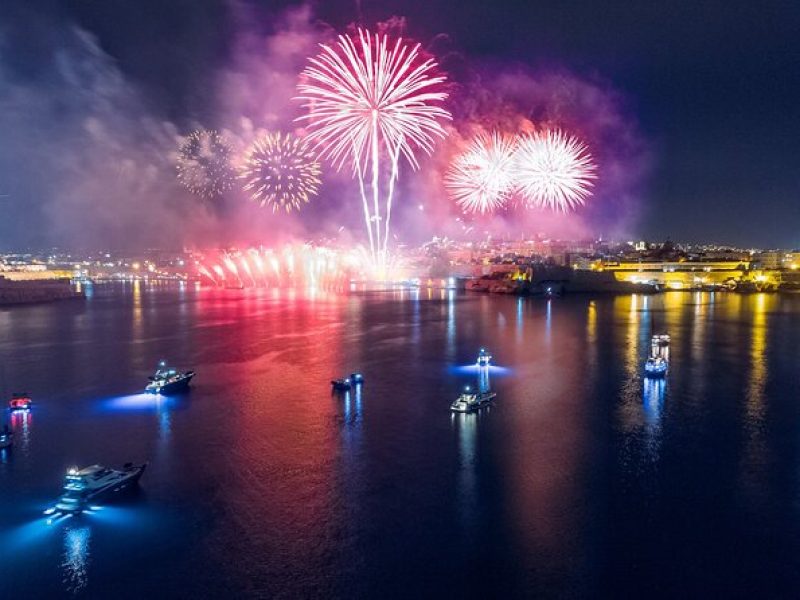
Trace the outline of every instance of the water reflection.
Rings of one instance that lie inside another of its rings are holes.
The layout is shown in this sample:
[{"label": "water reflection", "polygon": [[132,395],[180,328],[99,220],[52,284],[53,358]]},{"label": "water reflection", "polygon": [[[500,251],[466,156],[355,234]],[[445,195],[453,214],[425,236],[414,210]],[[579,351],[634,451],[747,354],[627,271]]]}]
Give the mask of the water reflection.
[{"label": "water reflection", "polygon": [[351,390],[349,390],[344,393],[343,401],[344,411],[344,423],[352,425],[356,425],[360,423],[362,419],[362,385],[357,385]]},{"label": "water reflection", "polygon": [[11,429],[14,433],[14,449],[27,453],[29,449],[31,435],[32,411],[15,411],[10,414],[9,420]]},{"label": "water reflection", "polygon": [[768,451],[765,428],[766,409],[765,390],[768,374],[766,352],[768,341],[767,304],[774,296],[762,293],[749,297],[752,316],[749,355],[750,365],[745,400],[745,414],[744,428],[746,437],[742,463],[742,475],[745,492],[754,500],[764,493],[766,486],[766,472],[764,466],[768,458]]},{"label": "water reflection", "polygon": [[64,528],[64,546],[63,559],[61,564],[64,584],[68,592],[76,594],[83,590],[88,582],[88,568],[90,560],[90,545],[91,531],[88,526],[80,526],[70,525]]},{"label": "water reflection", "polygon": [[137,279],[133,283],[133,308],[132,313],[134,338],[139,340],[142,336],[143,321],[142,312],[142,296],[141,281]]},{"label": "water reflection", "polygon": [[458,497],[458,507],[460,515],[469,530],[474,518],[478,506],[476,478],[476,435],[478,414],[451,413],[451,422],[458,438],[459,456]]},{"label": "water reflection", "polygon": [[652,378],[644,377],[643,382],[644,437],[645,445],[645,452],[651,461],[656,461],[659,457],[661,443],[662,417],[664,406],[666,383],[665,378]]},{"label": "water reflection", "polygon": [[446,338],[446,359],[450,362],[455,360],[456,352],[455,342],[456,338],[456,321],[455,298],[455,294],[454,290],[449,290],[447,293],[447,303],[446,307],[447,313]]},{"label": "water reflection", "polygon": [[552,299],[548,299],[546,305],[545,335],[545,342],[549,344],[551,340],[552,320]]}]

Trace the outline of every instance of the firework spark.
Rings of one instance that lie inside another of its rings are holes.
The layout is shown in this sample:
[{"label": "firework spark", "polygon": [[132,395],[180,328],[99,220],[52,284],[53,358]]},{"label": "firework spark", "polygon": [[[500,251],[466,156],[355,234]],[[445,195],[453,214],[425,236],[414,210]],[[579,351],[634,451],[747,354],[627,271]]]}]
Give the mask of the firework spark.
[{"label": "firework spark", "polygon": [[202,129],[193,132],[181,145],[179,149],[177,166],[178,180],[193,193],[205,198],[210,198],[218,196],[232,188],[235,182],[234,172],[231,165],[232,147],[215,131]]},{"label": "firework spark", "polygon": [[591,194],[596,167],[586,146],[579,140],[557,129],[523,135],[518,144],[514,162],[514,174],[519,190],[527,203],[532,207],[548,208],[554,211],[567,212],[583,204]]},{"label": "firework spark", "polygon": [[244,189],[250,193],[254,201],[259,202],[262,207],[268,205],[272,207],[273,212],[284,210],[289,213],[294,209],[298,210],[319,192],[321,167],[305,142],[293,135],[276,133],[267,135],[255,141],[248,151],[238,176],[244,181]]},{"label": "firework spark", "polygon": [[[443,138],[446,133],[440,122],[452,117],[440,104],[448,97],[440,88],[446,77],[438,74],[436,61],[421,56],[420,46],[398,38],[392,43],[387,35],[372,34],[360,28],[355,36],[340,35],[335,46],[322,45],[319,55],[310,59],[298,88],[298,98],[309,112],[300,118],[307,122],[309,131],[308,139],[319,148],[322,158],[330,159],[338,169],[350,163],[358,180],[372,254],[385,253],[388,245],[393,192],[398,175],[398,165],[401,154],[413,168],[419,167],[415,154],[418,149],[430,155],[437,138]],[[388,155],[390,163],[387,193],[381,198],[381,155]],[[372,208],[367,196],[368,187],[372,197]],[[385,218],[381,214],[381,202],[384,206]]]},{"label": "firework spark", "polygon": [[516,143],[513,137],[494,132],[490,135],[480,134],[474,139],[466,151],[455,159],[445,178],[445,186],[452,197],[465,213],[490,213],[503,206],[509,198],[514,188],[514,179],[513,166]]}]

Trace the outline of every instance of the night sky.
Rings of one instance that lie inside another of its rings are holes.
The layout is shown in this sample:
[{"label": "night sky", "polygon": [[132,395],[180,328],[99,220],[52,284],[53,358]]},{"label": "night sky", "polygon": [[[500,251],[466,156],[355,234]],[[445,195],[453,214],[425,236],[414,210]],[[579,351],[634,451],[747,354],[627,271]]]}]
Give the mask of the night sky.
[{"label": "night sky", "polygon": [[[649,238],[721,242],[768,247],[800,247],[800,2],[626,2],[438,0],[344,2],[329,0],[312,4],[315,18],[339,30],[355,20],[370,25],[398,14],[407,17],[409,35],[426,42],[446,33],[448,48],[476,65],[519,64],[535,68],[565,68],[586,77],[601,79],[613,86],[649,148],[650,164],[631,234]],[[181,127],[208,117],[213,110],[216,71],[225,65],[240,27],[230,2],[210,0],[5,0],[0,9],[0,97],[2,111],[19,110],[20,97],[10,96],[8,83],[33,82],[54,63],[64,32],[76,26],[95,35],[100,48],[112,58],[127,83],[140,91],[149,111]],[[49,217],[40,195],[53,192],[22,181],[19,161],[27,162],[24,138],[0,136],[0,246],[50,241],[47,228],[33,237],[22,231]],[[243,2],[259,16],[246,26],[269,34],[288,2]],[[47,132],[32,131],[31,144],[45,144]]]}]

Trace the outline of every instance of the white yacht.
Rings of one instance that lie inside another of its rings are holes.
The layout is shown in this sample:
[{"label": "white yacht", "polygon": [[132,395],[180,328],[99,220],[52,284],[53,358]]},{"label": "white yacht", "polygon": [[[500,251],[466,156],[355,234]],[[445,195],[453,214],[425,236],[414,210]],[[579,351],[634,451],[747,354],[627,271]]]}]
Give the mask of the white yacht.
[{"label": "white yacht", "polygon": [[464,391],[451,405],[451,411],[455,412],[466,413],[476,411],[492,402],[496,395],[494,391],[473,391],[468,385]]},{"label": "white yacht", "polygon": [[60,513],[65,514],[73,514],[83,512],[88,506],[90,502],[94,503],[99,502],[136,484],[142,476],[147,464],[135,465],[127,463],[120,469],[113,469],[97,465],[93,465],[82,469],[70,468],[67,472],[62,495],[54,507],[48,510],[46,514]]},{"label": "white yacht", "polygon": [[481,348],[477,358],[477,365],[481,367],[487,367],[491,365],[492,356],[485,348]]}]

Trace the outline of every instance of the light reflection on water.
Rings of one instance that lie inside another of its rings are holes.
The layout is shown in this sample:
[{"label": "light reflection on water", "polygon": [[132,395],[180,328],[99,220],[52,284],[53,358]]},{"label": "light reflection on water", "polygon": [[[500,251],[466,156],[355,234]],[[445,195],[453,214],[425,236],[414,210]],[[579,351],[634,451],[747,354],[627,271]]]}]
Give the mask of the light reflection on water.
[{"label": "light reflection on water", "polygon": [[[13,422],[18,446],[0,472],[0,545],[15,561],[20,589],[41,596],[98,592],[120,567],[121,554],[137,572],[129,594],[140,597],[163,581],[190,596],[283,597],[374,597],[390,589],[403,596],[443,595],[644,596],[657,585],[674,586],[673,572],[690,572],[698,596],[720,581],[765,583],[757,572],[718,564],[720,546],[741,548],[735,566],[759,562],[761,555],[791,557],[773,564],[781,592],[800,585],[800,578],[787,566],[799,552],[798,404],[782,383],[795,382],[799,366],[791,351],[798,336],[800,297],[700,293],[609,297],[511,298],[414,290],[338,297],[273,290],[152,290],[144,283],[110,299],[102,285],[81,315],[59,304],[19,312],[0,329],[0,359],[15,376],[43,387],[34,435],[24,434],[31,422]],[[28,526],[29,508],[58,494],[53,476],[73,461],[116,465],[129,460],[152,462],[141,484],[148,501],[125,508],[111,507],[46,528],[41,518]],[[199,370],[190,400],[124,392],[137,388],[156,355]],[[453,415],[448,408],[465,383],[480,380],[481,369],[471,360],[484,343],[502,365],[487,370],[499,400],[480,415]],[[666,380],[643,378],[643,364],[654,328],[672,335],[672,365]],[[365,373],[366,385],[340,397],[331,397],[329,379],[356,369]],[[18,350],[19,339],[39,353],[35,362]],[[147,525],[155,509],[170,515],[155,527]],[[34,363],[50,365],[44,376]]]},{"label": "light reflection on water", "polygon": [[459,476],[458,507],[460,516],[467,531],[471,531],[478,504],[477,492],[476,435],[479,414],[457,413],[451,413],[451,420],[458,439],[459,457]]},{"label": "light reflection on water", "polygon": [[90,546],[91,530],[89,526],[79,526],[69,525],[64,528],[64,550],[62,562],[64,589],[75,595],[85,588],[88,582],[88,570],[90,559]]}]

